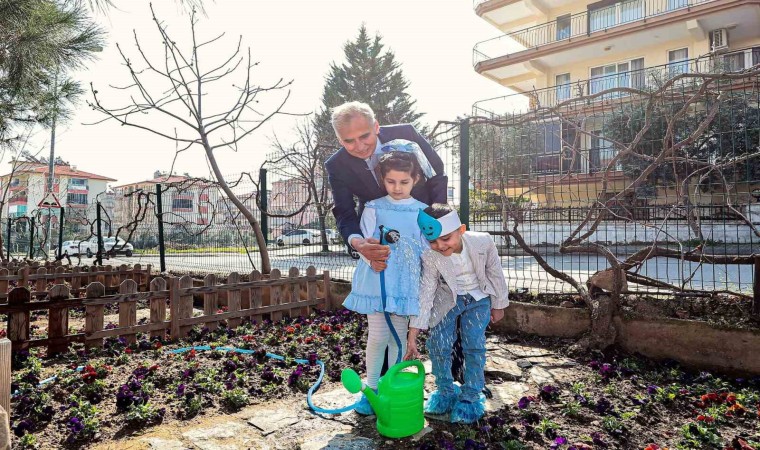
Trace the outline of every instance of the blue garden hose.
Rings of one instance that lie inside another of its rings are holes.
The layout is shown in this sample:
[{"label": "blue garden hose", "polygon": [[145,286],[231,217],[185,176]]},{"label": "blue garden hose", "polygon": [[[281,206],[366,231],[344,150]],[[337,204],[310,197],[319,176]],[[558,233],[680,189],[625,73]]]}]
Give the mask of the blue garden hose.
[{"label": "blue garden hose", "polygon": [[[386,312],[386,305],[387,301],[386,297],[385,274],[384,270],[380,272],[380,284],[382,304],[386,322],[397,345],[397,353],[396,364],[402,361],[402,348],[401,341],[393,325],[390,317],[390,313]],[[380,224],[380,245],[386,245],[386,232],[384,232],[384,226]]]}]

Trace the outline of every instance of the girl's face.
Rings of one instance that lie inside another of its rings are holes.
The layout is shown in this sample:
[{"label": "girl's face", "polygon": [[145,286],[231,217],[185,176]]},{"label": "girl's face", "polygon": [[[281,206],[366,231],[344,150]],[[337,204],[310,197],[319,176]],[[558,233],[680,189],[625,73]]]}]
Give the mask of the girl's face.
[{"label": "girl's face", "polygon": [[406,172],[394,170],[389,170],[384,176],[383,183],[388,194],[395,200],[400,200],[410,198],[412,189],[417,181],[410,172]]}]

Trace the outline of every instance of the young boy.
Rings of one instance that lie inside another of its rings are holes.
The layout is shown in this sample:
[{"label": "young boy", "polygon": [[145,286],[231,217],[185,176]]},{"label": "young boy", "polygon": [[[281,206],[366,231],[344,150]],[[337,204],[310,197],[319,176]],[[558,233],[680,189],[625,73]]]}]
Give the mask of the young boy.
[{"label": "young boy", "polygon": [[[485,347],[485,330],[489,322],[494,323],[502,319],[509,303],[507,286],[495,244],[489,234],[466,231],[454,209],[445,204],[434,204],[418,214],[418,225],[432,246],[422,254],[423,270],[420,292],[420,314],[411,318],[405,359],[419,358],[416,339],[420,330],[431,328],[427,344],[437,387],[425,404],[425,412],[432,414],[451,414],[451,423],[472,423],[484,416],[485,398],[481,393],[484,387]],[[459,393],[451,376],[452,350],[455,335],[455,324],[460,317],[464,365],[464,383]]]}]

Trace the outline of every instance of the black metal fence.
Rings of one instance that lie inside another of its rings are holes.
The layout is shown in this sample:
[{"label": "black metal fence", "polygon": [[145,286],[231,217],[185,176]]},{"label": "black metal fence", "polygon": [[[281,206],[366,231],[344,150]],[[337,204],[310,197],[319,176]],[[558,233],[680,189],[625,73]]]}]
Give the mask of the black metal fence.
[{"label": "black metal fence", "polygon": [[[469,219],[471,229],[492,233],[502,252],[504,270],[512,288],[538,292],[571,290],[571,286],[549,273],[553,268],[584,284],[596,272],[613,267],[613,259],[626,270],[628,290],[679,290],[752,292],[753,281],[752,255],[760,253],[760,95],[757,71],[748,70],[729,74],[669,74],[658,85],[614,86],[586,95],[576,93],[565,102],[534,103],[516,115],[478,103],[469,125],[469,152],[471,182]],[[557,92],[554,87],[540,92]]]}]

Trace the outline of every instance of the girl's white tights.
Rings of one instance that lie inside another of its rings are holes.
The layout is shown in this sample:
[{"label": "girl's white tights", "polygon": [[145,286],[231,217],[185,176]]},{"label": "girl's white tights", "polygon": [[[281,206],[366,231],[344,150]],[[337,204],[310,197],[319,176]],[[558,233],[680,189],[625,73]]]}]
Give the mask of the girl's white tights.
[{"label": "girl's white tights", "polygon": [[[382,367],[386,348],[388,353],[389,366],[395,365],[398,354],[398,347],[385,319],[385,313],[374,313],[368,315],[368,336],[366,352],[367,385],[376,390]],[[406,341],[408,330],[408,318],[404,316],[390,315],[391,321],[400,339],[402,345],[401,354],[402,358],[406,351]]]}]

